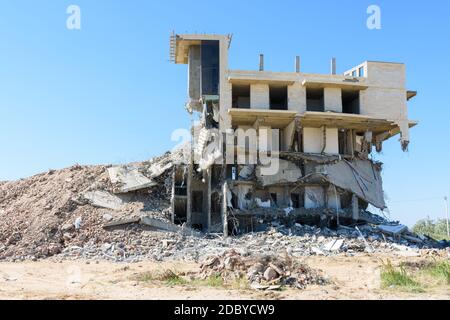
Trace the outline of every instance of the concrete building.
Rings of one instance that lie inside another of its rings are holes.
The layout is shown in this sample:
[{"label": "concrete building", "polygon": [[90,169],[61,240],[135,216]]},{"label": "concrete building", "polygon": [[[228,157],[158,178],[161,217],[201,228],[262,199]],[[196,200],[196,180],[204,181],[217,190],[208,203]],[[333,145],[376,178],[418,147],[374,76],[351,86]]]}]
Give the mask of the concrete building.
[{"label": "concrete building", "polygon": [[367,61],[341,74],[336,74],[336,60],[332,58],[330,74],[308,74],[301,71],[299,57],[295,57],[293,72],[274,72],[264,70],[264,55],[259,56],[259,70],[229,70],[228,65],[228,52],[232,37],[225,35],[186,34],[173,34],[170,40],[171,60],[177,64],[188,64],[188,97],[186,108],[189,113],[199,113],[201,121],[192,128],[193,141],[189,166],[180,166],[174,171],[173,188],[173,220],[177,223],[184,223],[208,232],[241,232],[259,229],[258,222],[283,211],[296,222],[312,221],[333,227],[338,224],[347,224],[369,219],[368,204],[381,209],[386,207],[383,194],[381,175],[382,164],[371,160],[371,152],[381,152],[383,142],[398,135],[401,147],[406,152],[410,140],[409,129],[418,123],[408,119],[407,101],[415,96],[417,92],[406,90],[406,65],[398,63]]}]

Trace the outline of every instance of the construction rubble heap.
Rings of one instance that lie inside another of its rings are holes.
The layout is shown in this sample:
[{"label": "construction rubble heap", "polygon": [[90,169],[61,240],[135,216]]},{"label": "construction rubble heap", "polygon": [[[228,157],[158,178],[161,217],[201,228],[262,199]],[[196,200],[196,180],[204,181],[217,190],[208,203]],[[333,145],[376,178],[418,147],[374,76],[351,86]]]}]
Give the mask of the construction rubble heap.
[{"label": "construction rubble heap", "polygon": [[[332,228],[324,226],[307,216],[288,214],[283,209],[261,208],[251,209],[257,218],[254,232],[241,231],[233,236],[225,237],[220,233],[207,233],[182,225],[175,224],[172,220],[171,197],[172,179],[175,168],[186,161],[185,148],[148,161],[121,166],[74,166],[61,170],[52,170],[26,179],[0,183],[0,259],[9,261],[22,260],[34,260],[53,256],[58,259],[83,259],[94,260],[105,259],[116,261],[138,262],[147,259],[160,261],[166,259],[200,261],[204,256],[222,254],[232,249],[242,255],[288,255],[293,257],[340,254],[353,255],[362,252],[386,252],[397,251],[402,254],[418,254],[422,251],[433,253],[449,244],[444,242],[437,242],[423,235],[414,235],[404,226],[396,222],[390,222],[379,216],[364,212],[366,222],[355,225]],[[327,209],[319,214],[327,215]]]}]

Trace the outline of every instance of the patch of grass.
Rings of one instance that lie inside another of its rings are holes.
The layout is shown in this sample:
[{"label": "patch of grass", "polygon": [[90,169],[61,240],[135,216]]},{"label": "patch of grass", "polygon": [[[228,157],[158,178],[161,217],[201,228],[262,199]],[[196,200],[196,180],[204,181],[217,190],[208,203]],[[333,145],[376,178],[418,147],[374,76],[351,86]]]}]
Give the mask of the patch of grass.
[{"label": "patch of grass", "polygon": [[245,277],[241,276],[241,277],[234,279],[232,283],[231,282],[231,286],[234,290],[235,289],[245,290],[250,288],[250,285],[248,279]]},{"label": "patch of grass", "polygon": [[205,279],[194,279],[189,283],[195,286],[199,286],[218,287],[225,287],[226,285],[222,277],[219,273],[218,273],[211,275]]},{"label": "patch of grass", "polygon": [[401,290],[413,292],[423,292],[421,285],[410,276],[406,271],[405,267],[402,265],[396,268],[393,266],[390,260],[386,260],[388,261],[382,265],[381,276],[382,286],[385,288],[397,288]]},{"label": "patch of grass", "polygon": [[168,285],[179,285],[186,284],[186,280],[176,273],[169,269],[168,269],[161,272],[148,272],[142,273],[137,276],[137,280],[140,281],[144,282],[155,281],[163,281]]},{"label": "patch of grass", "polygon": [[430,275],[436,278],[443,280],[445,283],[450,285],[450,262],[443,260],[445,261],[436,261],[425,268],[425,272]]},{"label": "patch of grass", "polygon": [[207,286],[214,287],[220,287],[224,286],[224,282],[222,276],[219,274],[214,274],[205,279],[205,283]]}]

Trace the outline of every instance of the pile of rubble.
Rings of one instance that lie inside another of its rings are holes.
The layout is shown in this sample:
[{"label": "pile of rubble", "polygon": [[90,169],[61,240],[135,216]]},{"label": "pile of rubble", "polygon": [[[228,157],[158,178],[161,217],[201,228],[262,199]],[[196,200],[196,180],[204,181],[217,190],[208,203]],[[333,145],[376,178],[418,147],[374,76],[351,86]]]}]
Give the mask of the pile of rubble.
[{"label": "pile of rubble", "polygon": [[[165,154],[148,162],[136,163],[125,166],[83,166],[77,165],[61,170],[54,170],[16,181],[4,182],[0,183],[0,259],[36,259],[61,254],[80,248],[96,246],[100,247],[107,243],[142,243],[140,232],[135,232],[135,227],[112,231],[112,229],[132,223],[139,223],[142,230],[154,227],[179,232],[181,227],[173,226],[170,222],[171,169],[174,163],[183,158],[182,152]],[[135,192],[126,192],[129,187]]]},{"label": "pile of rubble", "polygon": [[229,250],[220,255],[209,256],[201,263],[199,275],[202,279],[217,275],[228,281],[243,278],[247,279],[251,288],[263,290],[276,290],[281,288],[281,286],[288,286],[303,290],[308,285],[314,284],[321,285],[325,284],[329,281],[322,276],[320,272],[312,269],[306,265],[294,261],[287,255],[283,258],[274,255],[256,256],[244,256],[234,250]]},{"label": "pile of rubble", "polygon": [[[262,221],[262,229],[255,232],[224,238],[219,234],[202,234],[184,226],[173,224],[171,220],[171,194],[173,167],[185,162],[185,148],[148,161],[121,166],[74,166],[60,170],[53,170],[22,180],[0,183],[0,260],[33,260],[54,256],[58,259],[75,259],[124,261],[135,262],[148,259],[160,261],[166,259],[198,261],[203,256],[227,252],[232,249],[244,256],[248,255],[265,256],[286,254],[293,257],[313,255],[357,254],[361,252],[400,252],[404,254],[417,255],[435,252],[447,254],[449,242],[437,242],[424,236],[417,236],[409,232],[407,227],[397,223],[390,223],[379,216],[367,214],[362,216],[367,223],[363,225],[333,229],[323,226],[300,224],[291,219],[295,214],[287,214],[282,208],[279,215],[274,214],[275,209],[258,208],[262,212],[257,219]],[[435,249],[447,247],[447,251]],[[270,212],[265,219],[265,210]]]}]

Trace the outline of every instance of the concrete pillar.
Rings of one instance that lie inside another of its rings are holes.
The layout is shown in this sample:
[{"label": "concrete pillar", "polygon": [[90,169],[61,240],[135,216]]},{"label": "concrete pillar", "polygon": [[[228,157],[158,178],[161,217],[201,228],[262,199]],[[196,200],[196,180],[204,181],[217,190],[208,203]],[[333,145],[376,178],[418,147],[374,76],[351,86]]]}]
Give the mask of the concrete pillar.
[{"label": "concrete pillar", "polygon": [[225,181],[223,185],[222,191],[223,199],[221,211],[223,226],[223,234],[224,238],[228,237],[228,220],[227,195],[227,191],[228,187],[227,186],[227,182]]},{"label": "concrete pillar", "polygon": [[336,75],[336,59],[334,56],[331,60],[331,73],[332,75]]},{"label": "concrete pillar", "polygon": [[173,168],[172,177],[172,182],[171,199],[171,219],[172,223],[174,223],[175,217],[175,186],[176,180],[175,182],[176,174],[176,167]]},{"label": "concrete pillar", "polygon": [[269,86],[270,85],[266,84],[254,83],[256,84],[251,84],[250,89],[250,108],[253,109],[269,109],[270,107],[270,103]]},{"label": "concrete pillar", "polygon": [[211,229],[211,168],[208,168],[207,171],[206,184],[207,182],[207,190],[206,194],[207,198],[206,204],[207,220],[207,233],[210,233]]},{"label": "concrete pillar", "polygon": [[324,103],[325,111],[329,111],[333,112],[342,113],[342,90],[339,88],[332,88],[328,87],[324,89]]},{"label": "concrete pillar", "polygon": [[352,218],[355,220],[359,220],[359,209],[358,198],[354,193],[352,196]]},{"label": "concrete pillar", "polygon": [[[186,211],[187,225],[191,227],[192,215],[192,183],[191,183],[193,175],[193,158],[194,160],[193,148],[191,144],[190,157],[188,168],[187,181],[186,186],[187,190]],[[193,128],[190,130],[193,131]],[[193,133],[192,136],[193,138]]]}]

